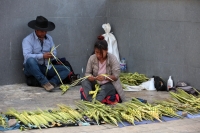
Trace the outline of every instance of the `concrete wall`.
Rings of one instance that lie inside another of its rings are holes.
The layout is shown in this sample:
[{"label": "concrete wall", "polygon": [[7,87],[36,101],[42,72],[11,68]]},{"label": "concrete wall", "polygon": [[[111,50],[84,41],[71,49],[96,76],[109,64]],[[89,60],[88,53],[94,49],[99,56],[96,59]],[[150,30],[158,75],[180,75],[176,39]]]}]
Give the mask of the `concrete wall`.
[{"label": "concrete wall", "polygon": [[1,27],[0,34],[0,42],[1,46],[0,53],[0,85],[10,84],[17,83],[21,83],[25,82],[24,75],[22,71],[22,67],[23,59],[21,42],[26,35],[27,35],[34,31],[28,27],[27,24],[30,20],[36,19],[36,16],[43,15],[49,20],[54,22],[56,26],[55,30],[49,33],[53,37],[55,45],[61,44],[58,48],[58,57],[66,57],[71,64],[74,69],[76,73],[82,74],[82,66],[84,70],[89,56],[93,50],[93,45],[98,35],[104,33],[103,29],[101,27],[102,24],[106,22],[106,0],[0,0],[0,23]]},{"label": "concrete wall", "polygon": [[24,83],[24,76],[22,70],[22,64],[23,60],[21,42],[24,37],[33,31],[27,25],[28,21],[35,19],[37,15],[42,15],[52,21],[56,24],[56,29],[53,31],[48,33],[52,35],[55,45],[61,44],[58,49],[58,57],[66,56],[76,73],[82,74],[82,66],[84,70],[89,56],[93,50],[93,45],[98,35],[104,33],[103,29],[101,27],[102,24],[108,22],[111,24],[112,30],[118,41],[120,56],[126,58],[129,72],[137,72],[147,74],[147,76],[157,75],[162,77],[166,80],[170,74],[175,81],[181,80],[189,82],[193,86],[200,89],[200,62],[198,58],[200,51],[200,0],[0,0],[0,23],[1,27],[0,36],[0,42],[1,46],[0,53],[0,85],[18,83]]},{"label": "concrete wall", "polygon": [[171,75],[175,82],[180,81],[186,81],[198,89],[200,89],[200,61],[199,59],[200,53],[200,0],[109,0],[109,3],[107,11],[108,17],[107,22],[111,23],[112,29],[118,41],[118,45],[121,57],[125,57],[127,59],[128,69],[129,72],[137,72],[146,74],[150,77],[154,75],[160,76],[167,81],[169,75]]}]

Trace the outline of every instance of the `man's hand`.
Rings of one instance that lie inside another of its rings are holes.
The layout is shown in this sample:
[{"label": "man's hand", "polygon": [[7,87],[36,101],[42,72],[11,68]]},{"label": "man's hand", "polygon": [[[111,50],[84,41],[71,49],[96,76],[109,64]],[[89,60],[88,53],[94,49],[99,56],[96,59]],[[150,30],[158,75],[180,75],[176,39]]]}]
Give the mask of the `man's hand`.
[{"label": "man's hand", "polygon": [[43,54],[43,58],[46,59],[53,58],[52,54],[49,52]]}]

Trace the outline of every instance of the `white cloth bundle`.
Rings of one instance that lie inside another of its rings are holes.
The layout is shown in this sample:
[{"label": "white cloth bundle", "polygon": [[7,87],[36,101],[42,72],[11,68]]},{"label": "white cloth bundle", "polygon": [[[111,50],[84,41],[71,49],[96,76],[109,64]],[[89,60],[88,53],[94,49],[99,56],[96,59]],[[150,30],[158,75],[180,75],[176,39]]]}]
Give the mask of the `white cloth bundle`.
[{"label": "white cloth bundle", "polygon": [[108,45],[108,52],[115,55],[118,61],[120,62],[119,53],[117,45],[117,41],[115,37],[111,32],[110,34],[111,28],[111,27],[109,23],[105,24],[102,25],[103,30],[104,28],[105,34],[101,35],[105,37],[103,38],[107,41]]}]

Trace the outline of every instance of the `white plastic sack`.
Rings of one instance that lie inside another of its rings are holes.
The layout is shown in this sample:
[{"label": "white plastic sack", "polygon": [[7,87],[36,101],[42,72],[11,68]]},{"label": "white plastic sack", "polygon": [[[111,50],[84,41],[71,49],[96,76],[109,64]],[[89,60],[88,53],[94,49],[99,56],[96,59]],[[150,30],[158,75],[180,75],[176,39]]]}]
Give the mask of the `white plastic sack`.
[{"label": "white plastic sack", "polygon": [[124,84],[123,84],[125,88],[124,91],[139,91],[143,90],[143,87],[139,86],[131,86]]},{"label": "white plastic sack", "polygon": [[149,86],[148,90],[156,90],[156,89],[154,85],[154,78],[152,78],[151,77]]},{"label": "white plastic sack", "polygon": [[109,23],[105,24],[102,25],[103,30],[104,28],[105,34],[103,34],[105,40],[107,41],[108,45],[108,52],[115,55],[118,61],[120,62],[119,53],[117,45],[117,41],[115,37],[111,32],[110,34],[111,28],[111,27]]},{"label": "white plastic sack", "polygon": [[144,89],[148,90],[150,83],[150,81],[145,81],[147,82],[143,82],[142,84],[138,85]]},{"label": "white plastic sack", "polygon": [[145,82],[141,83],[143,84],[138,85],[144,89],[149,90],[156,90],[154,84],[154,78],[151,78],[151,79]]},{"label": "white plastic sack", "polygon": [[123,84],[125,88],[124,91],[137,91],[148,90],[152,91],[150,90],[156,90],[155,86],[154,85],[154,78],[149,79],[148,81],[144,82],[138,86],[132,86],[124,84]]}]

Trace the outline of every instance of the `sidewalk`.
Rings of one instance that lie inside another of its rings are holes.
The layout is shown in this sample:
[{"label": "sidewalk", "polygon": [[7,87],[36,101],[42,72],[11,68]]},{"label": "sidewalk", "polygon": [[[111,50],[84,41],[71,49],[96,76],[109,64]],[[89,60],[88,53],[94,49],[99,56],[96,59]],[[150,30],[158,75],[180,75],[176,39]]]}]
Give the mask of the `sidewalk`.
[{"label": "sidewalk", "polygon": [[[10,108],[14,108],[19,111],[26,110],[37,110],[38,108],[46,110],[58,107],[56,105],[61,103],[75,107],[75,100],[80,100],[79,86],[74,87],[69,90],[63,95],[61,95],[61,90],[58,89],[51,93],[47,92],[43,88],[37,87],[30,87],[25,84],[16,84],[10,85],[0,86],[1,93],[0,94],[0,112],[6,112]],[[175,120],[166,122],[149,124],[122,127],[122,128],[107,124],[97,126],[97,125],[88,126],[68,127],[53,128],[38,130],[40,129],[34,130],[24,131],[24,133],[56,133],[54,132],[63,133],[69,132],[72,133],[104,133],[112,132],[119,133],[123,132],[128,133],[182,133],[200,133],[200,118],[189,119],[185,118],[183,119]],[[164,100],[169,97],[169,92],[145,91],[146,90],[139,92],[125,92],[126,97],[128,101],[133,97],[137,97],[145,99],[150,102],[157,100]],[[21,130],[13,130],[11,131],[6,131],[6,133],[21,133]]]}]

